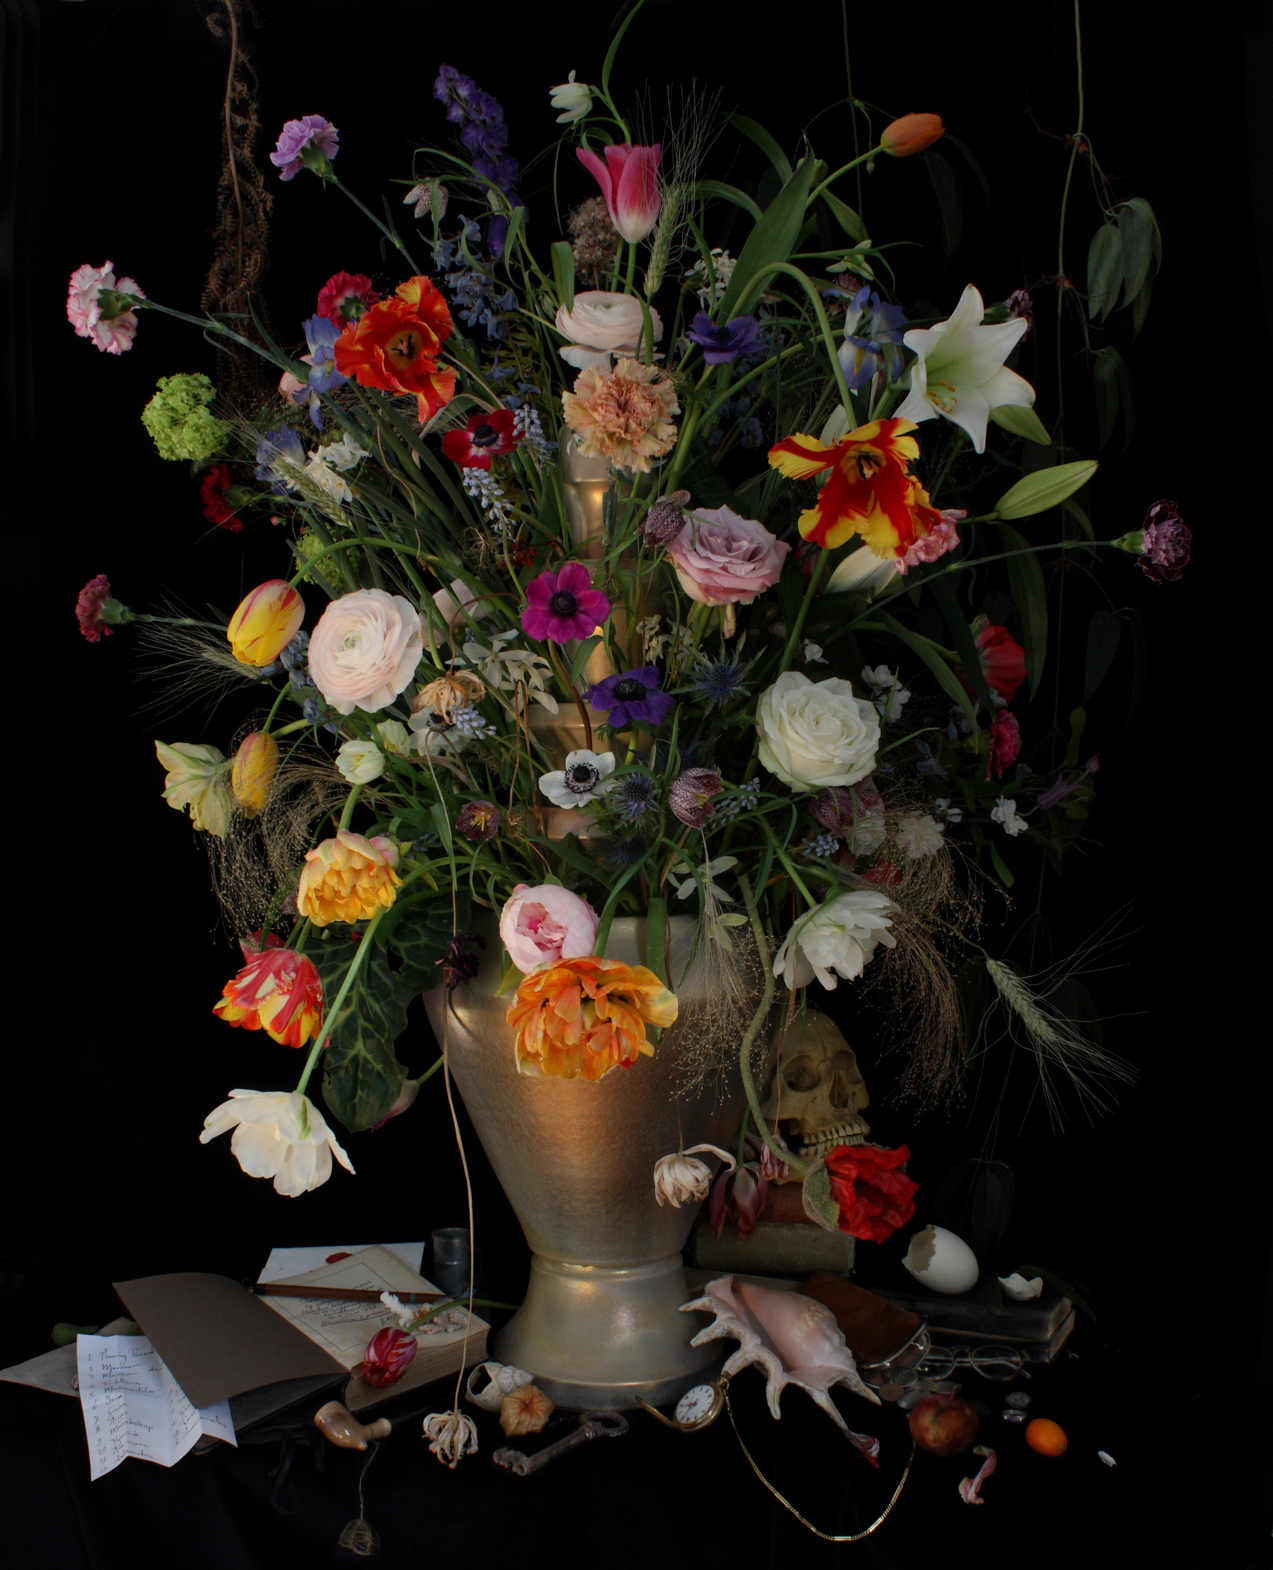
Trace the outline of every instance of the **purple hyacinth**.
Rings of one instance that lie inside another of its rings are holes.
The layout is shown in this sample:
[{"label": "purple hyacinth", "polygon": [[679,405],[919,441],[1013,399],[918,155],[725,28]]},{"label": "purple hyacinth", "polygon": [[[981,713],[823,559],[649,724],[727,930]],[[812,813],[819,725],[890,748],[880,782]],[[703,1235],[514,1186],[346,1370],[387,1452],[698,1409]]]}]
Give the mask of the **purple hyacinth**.
[{"label": "purple hyacinth", "polygon": [[677,703],[675,698],[659,690],[660,675],[656,667],[651,666],[632,670],[607,678],[592,689],[589,695],[590,706],[597,712],[605,712],[610,729],[620,729],[638,720],[653,726],[660,725]]},{"label": "purple hyacinth", "polygon": [[906,319],[901,307],[884,303],[869,286],[863,286],[853,297],[847,309],[844,324],[844,342],[839,351],[839,358],[849,388],[856,390],[866,385],[883,366],[888,368],[890,382],[895,382],[902,372],[902,357],[897,345],[901,343]]},{"label": "purple hyacinth", "polygon": [[704,362],[710,365],[727,364],[755,348],[761,325],[753,315],[737,316],[724,326],[715,326],[706,311],[699,311],[687,336],[704,350]]},{"label": "purple hyacinth", "polygon": [[1150,506],[1144,525],[1143,554],[1139,563],[1146,575],[1157,583],[1179,580],[1191,554],[1191,532],[1183,522],[1174,501],[1163,499]]},{"label": "purple hyacinth", "polygon": [[286,122],[269,160],[280,169],[280,177],[286,181],[291,181],[303,166],[310,167],[319,173],[324,173],[324,166],[337,155],[339,148],[337,127],[322,117],[310,115]]}]

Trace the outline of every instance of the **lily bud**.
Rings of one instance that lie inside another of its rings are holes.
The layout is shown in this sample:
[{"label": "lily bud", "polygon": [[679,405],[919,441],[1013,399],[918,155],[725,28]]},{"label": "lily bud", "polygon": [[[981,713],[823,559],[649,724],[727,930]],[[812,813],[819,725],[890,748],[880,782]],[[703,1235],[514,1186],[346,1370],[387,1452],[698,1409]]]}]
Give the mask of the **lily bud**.
[{"label": "lily bud", "polygon": [[236,659],[244,665],[258,667],[271,664],[299,631],[305,614],[304,604],[298,592],[283,580],[270,580],[256,587],[241,603],[230,620],[226,633]]},{"label": "lily bud", "polygon": [[945,132],[940,116],[930,113],[910,113],[896,120],[886,127],[881,136],[881,146],[883,151],[894,157],[907,157],[921,152],[937,141]]},{"label": "lily bud", "polygon": [[231,787],[236,802],[245,816],[252,818],[264,808],[279,768],[280,752],[275,737],[263,732],[253,732],[242,742],[235,756],[231,776]]},{"label": "lily bud", "polygon": [[1088,482],[1098,467],[1097,460],[1079,460],[1034,471],[1026,475],[1006,491],[995,506],[994,515],[1001,520],[1013,520],[1038,514],[1058,505]]}]

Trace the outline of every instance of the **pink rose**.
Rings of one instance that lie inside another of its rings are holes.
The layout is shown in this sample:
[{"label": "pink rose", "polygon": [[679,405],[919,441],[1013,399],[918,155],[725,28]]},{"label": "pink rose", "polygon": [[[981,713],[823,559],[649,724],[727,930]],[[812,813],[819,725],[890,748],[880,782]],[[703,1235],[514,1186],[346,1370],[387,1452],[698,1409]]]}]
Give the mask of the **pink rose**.
[{"label": "pink rose", "polygon": [[348,715],[357,707],[369,712],[380,711],[401,694],[411,681],[423,651],[423,632],[419,615],[405,598],[374,589],[354,591],[330,603],[314,628],[309,645],[309,672],[322,696],[339,714]]},{"label": "pink rose", "polygon": [[780,541],[759,522],[742,518],[726,507],[715,509],[699,509],[689,512],[689,522],[667,548],[684,592],[695,601],[711,605],[748,604],[777,581],[791,546]]},{"label": "pink rose", "polygon": [[556,885],[529,886],[522,884],[516,886],[500,916],[500,936],[515,965],[526,974],[542,963],[582,957],[592,954],[599,923],[596,914],[585,899]]}]

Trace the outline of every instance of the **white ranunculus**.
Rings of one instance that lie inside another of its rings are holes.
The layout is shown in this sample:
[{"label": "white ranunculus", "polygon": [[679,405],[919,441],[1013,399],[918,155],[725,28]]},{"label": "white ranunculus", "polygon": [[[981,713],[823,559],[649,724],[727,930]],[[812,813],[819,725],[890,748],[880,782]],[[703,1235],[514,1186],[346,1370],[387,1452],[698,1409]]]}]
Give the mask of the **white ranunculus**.
[{"label": "white ranunculus", "polygon": [[385,766],[385,756],[375,743],[365,740],[349,740],[341,747],[336,756],[335,761],[338,771],[350,784],[362,785],[372,782],[383,774]]},{"label": "white ranunculus", "polygon": [[899,818],[896,827],[896,838],[908,859],[920,859],[934,854],[942,848],[944,827],[929,814],[907,814]]},{"label": "white ranunculus", "polygon": [[156,740],[155,745],[159,761],[166,770],[164,798],[172,808],[179,811],[187,807],[195,828],[222,839],[226,835],[233,804],[229,783],[231,764],[217,748],[206,744],[165,744]]},{"label": "white ranunculus", "polygon": [[571,70],[567,81],[551,88],[551,107],[564,111],[556,117],[559,124],[571,124],[586,116],[592,108],[592,93],[589,86],[575,81],[575,71]]},{"label": "white ranunculus", "polygon": [[260,1092],[240,1089],[230,1091],[230,1099],[207,1116],[199,1142],[205,1143],[232,1129],[231,1151],[247,1175],[273,1179],[275,1191],[291,1198],[316,1188],[330,1178],[333,1155],[352,1174],[354,1170],[346,1154],[335,1139],[318,1109],[301,1092]]},{"label": "white ranunculus", "polygon": [[404,597],[375,589],[354,591],[330,603],[312,632],[308,652],[309,673],[323,697],[339,714],[349,715],[356,707],[373,713],[389,705],[409,685],[423,652],[423,630],[420,615]]},{"label": "white ranunculus", "polygon": [[[633,355],[638,352],[644,334],[644,317],[638,300],[631,295],[594,290],[577,293],[569,312],[563,304],[556,313],[556,329],[573,345],[588,351],[601,351]],[[659,313],[650,307],[655,342],[660,341],[663,328]],[[578,363],[561,350],[562,356],[573,364]]]},{"label": "white ranunculus", "polygon": [[816,978],[829,991],[837,988],[837,975],[851,980],[860,977],[879,943],[891,949],[897,942],[888,930],[895,907],[886,895],[876,890],[854,890],[841,895],[794,923],[774,958],[773,973],[792,990],[807,985]]},{"label": "white ranunculus", "polygon": [[854,785],[872,772],[880,739],[880,720],[871,702],[855,697],[850,681],[830,677],[816,683],[802,673],[787,671],[761,695],[757,707],[757,724],[760,734],[759,759],[763,766],[788,785],[808,789]]}]

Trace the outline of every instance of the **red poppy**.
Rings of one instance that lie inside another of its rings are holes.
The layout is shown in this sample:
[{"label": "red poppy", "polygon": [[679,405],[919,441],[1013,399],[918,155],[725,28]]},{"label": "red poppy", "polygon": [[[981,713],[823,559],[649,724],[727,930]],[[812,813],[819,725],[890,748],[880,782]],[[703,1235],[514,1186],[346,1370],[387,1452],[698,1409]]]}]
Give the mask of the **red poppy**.
[{"label": "red poppy", "polygon": [[453,369],[439,369],[438,358],[443,343],[453,330],[452,319],[443,298],[429,279],[418,275],[399,286],[396,296],[379,302],[345,330],[334,346],[334,359],[339,374],[356,379],[361,386],[416,396],[421,424],[425,423],[453,398],[456,376]]},{"label": "red poppy", "polygon": [[1025,653],[1004,627],[986,622],[977,635],[976,642],[984,675],[991,691],[999,694],[1007,703],[1011,702],[1026,678]]},{"label": "red poppy", "polygon": [[205,474],[201,483],[201,499],[203,515],[218,527],[229,532],[240,532],[244,526],[244,521],[226,501],[225,493],[232,483],[231,472],[226,464],[217,464]]},{"label": "red poppy", "polygon": [[910,1157],[909,1148],[904,1145],[893,1150],[867,1144],[836,1147],[824,1158],[832,1195],[840,1209],[839,1230],[861,1240],[881,1242],[913,1217],[915,1211],[914,1196],[919,1186],[899,1170]]},{"label": "red poppy", "polygon": [[371,281],[367,276],[359,274],[353,275],[341,271],[331,277],[319,292],[316,309],[318,315],[332,320],[342,327],[355,321],[383,298],[371,286]]},{"label": "red poppy", "polygon": [[513,410],[501,408],[489,413],[479,412],[471,417],[463,428],[449,431],[444,434],[442,442],[444,454],[462,468],[476,467],[489,471],[493,456],[507,453],[516,447],[521,438],[515,429],[516,416]]}]

